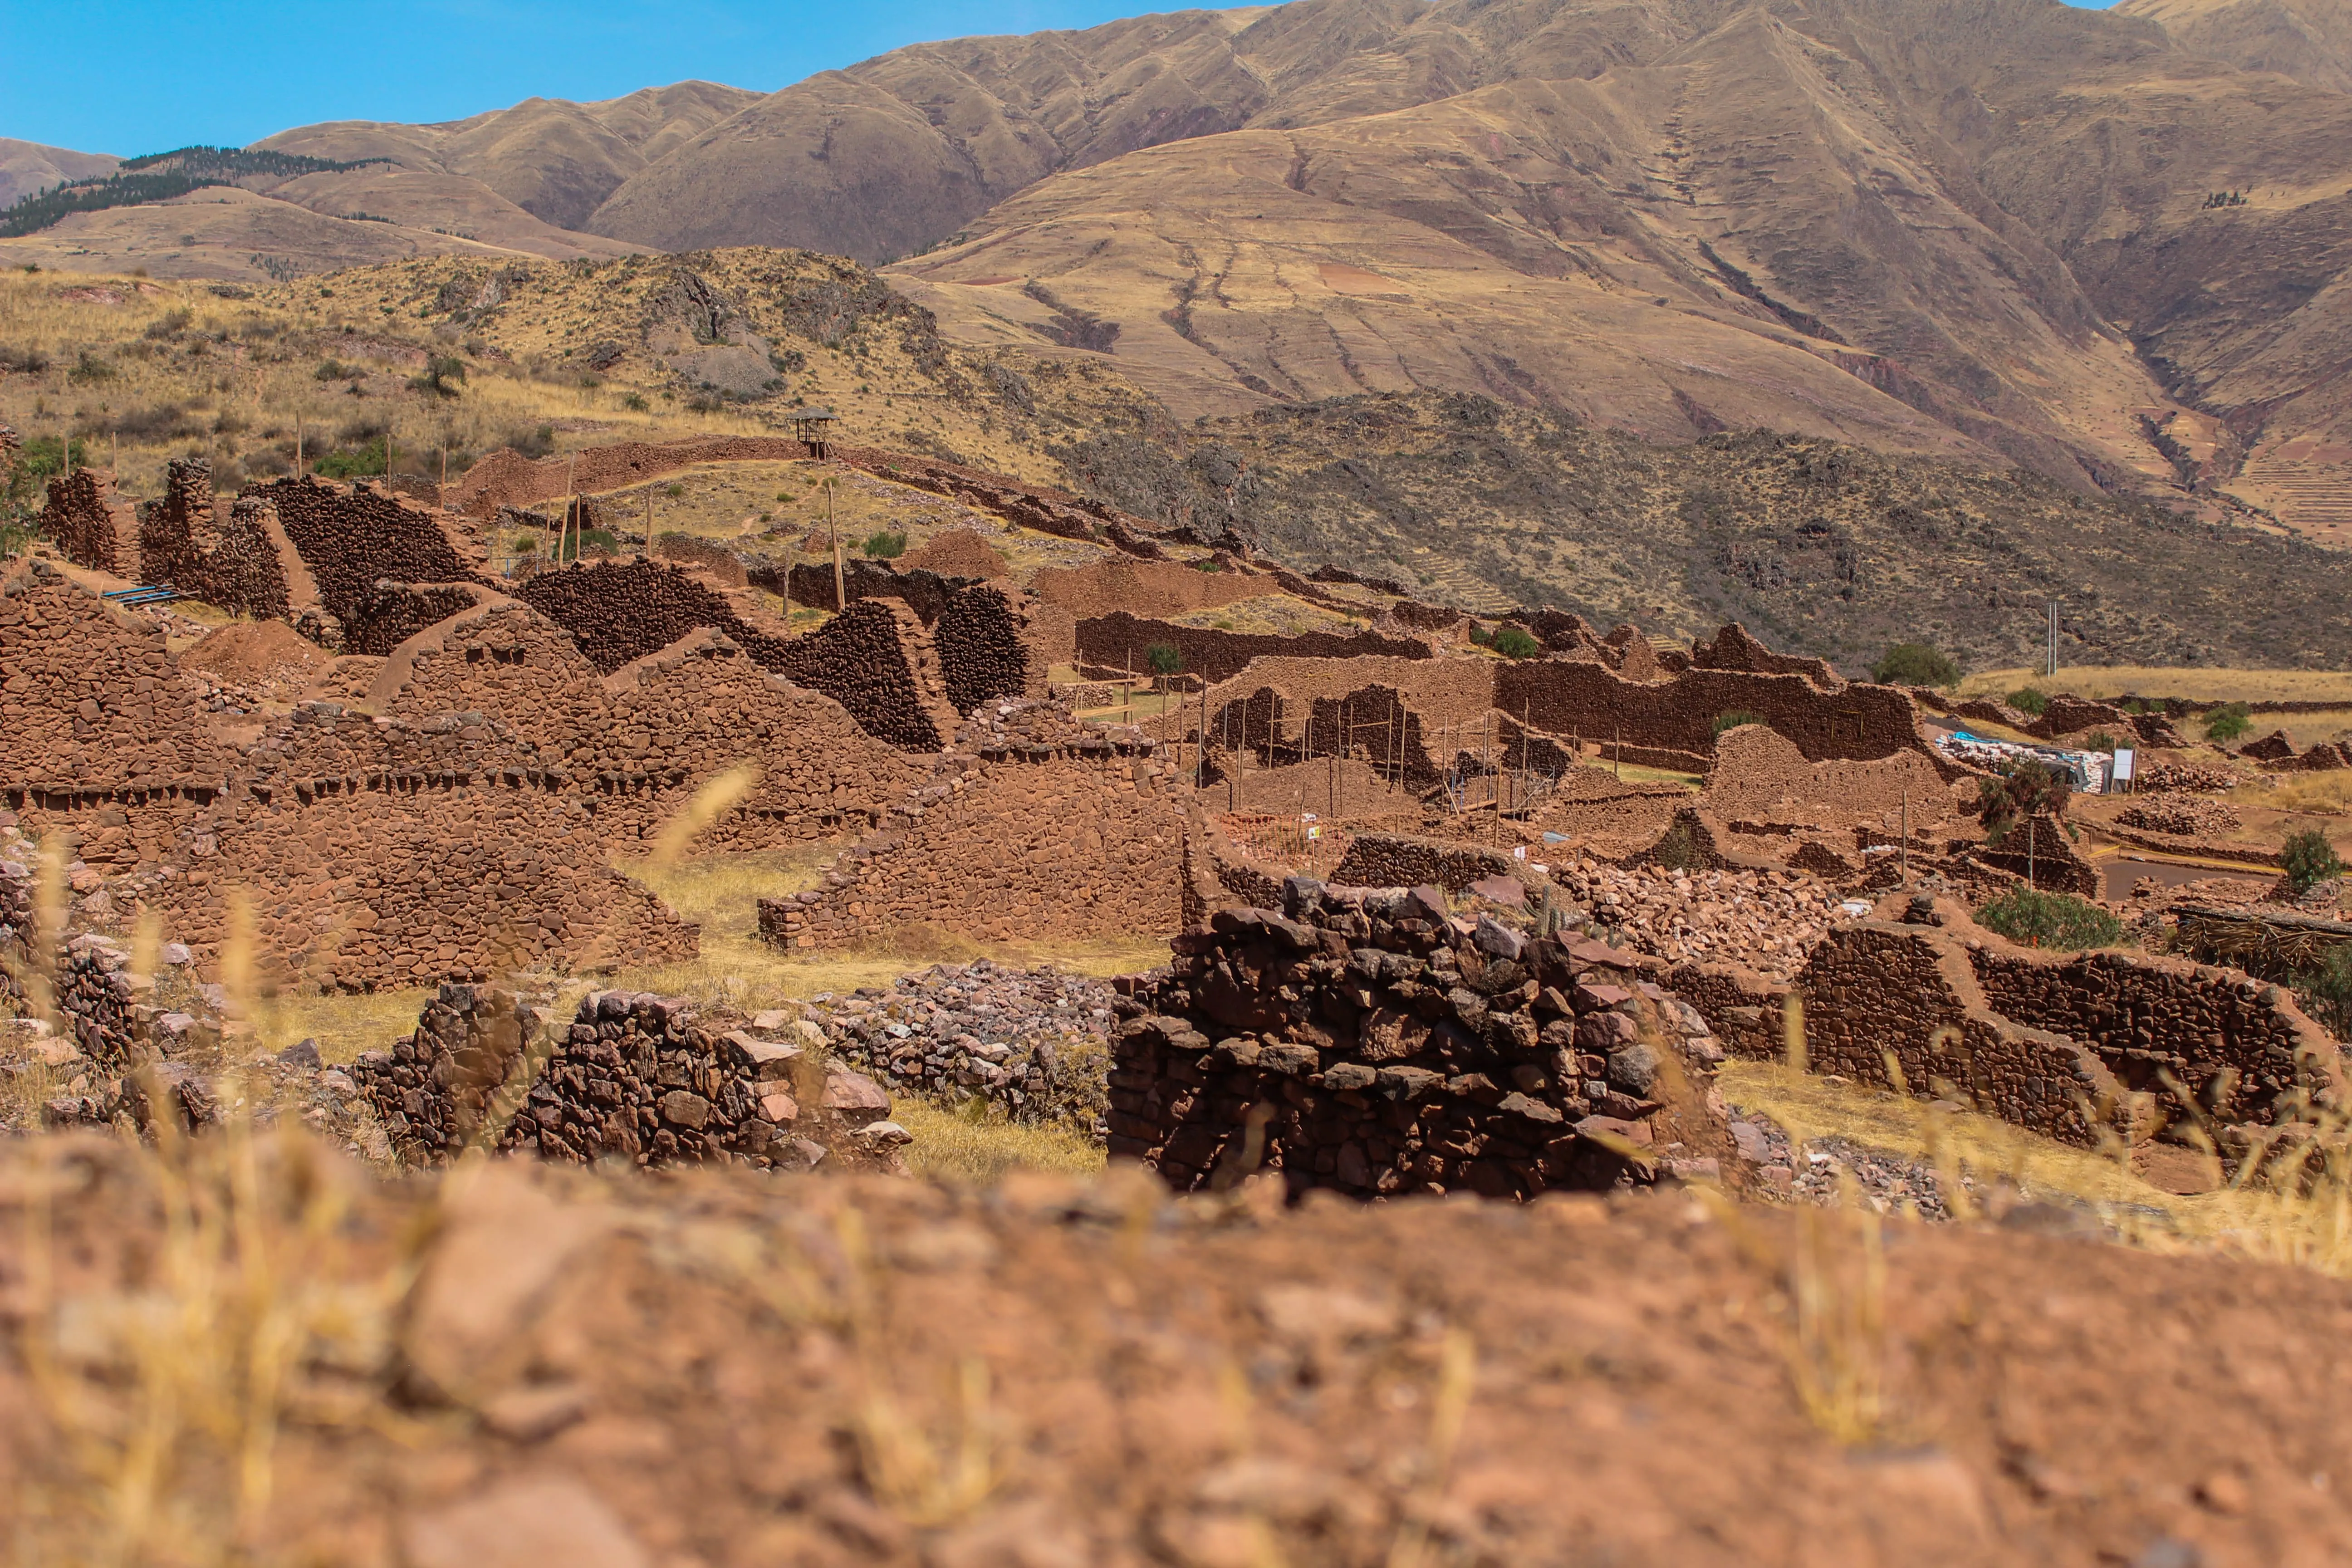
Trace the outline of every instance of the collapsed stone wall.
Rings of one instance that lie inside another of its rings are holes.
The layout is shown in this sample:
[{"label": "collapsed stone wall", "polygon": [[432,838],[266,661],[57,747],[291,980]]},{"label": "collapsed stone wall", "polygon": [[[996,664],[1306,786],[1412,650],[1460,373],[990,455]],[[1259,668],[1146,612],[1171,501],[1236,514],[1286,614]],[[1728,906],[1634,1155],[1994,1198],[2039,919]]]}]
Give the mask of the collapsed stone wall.
[{"label": "collapsed stone wall", "polygon": [[1819,658],[1785,655],[1771,650],[1736,622],[1722,626],[1711,640],[1695,641],[1688,659],[1692,668],[1762,674],[1793,674],[1801,676],[1824,691],[1842,691],[1847,684],[1827,661]]},{"label": "collapsed stone wall", "polygon": [[[316,586],[317,601],[341,624],[363,618],[378,583],[429,584],[488,584],[460,552],[433,510],[371,486],[301,477],[283,479],[245,490],[239,503],[255,502],[268,507]],[[389,651],[390,643],[346,651],[376,654]]]},{"label": "collapsed stone wall", "polygon": [[1280,1171],[1293,1192],[1325,1186],[1356,1196],[1466,1190],[1498,1198],[1648,1182],[1664,1164],[1696,1173],[1728,1140],[1706,1102],[1711,1046],[1704,1022],[1664,992],[1639,981],[1637,960],[1591,944],[1534,940],[1487,917],[1474,925],[1451,916],[1439,891],[1335,888],[1294,878],[1286,887],[1285,911],[1220,910],[1205,931],[1178,937],[1172,968],[1136,985],[1133,1017],[1114,1037],[1110,1154],[1144,1161],[1180,1191],[1265,1168]]},{"label": "collapsed stone wall", "polygon": [[1159,642],[1179,649],[1183,673],[1215,683],[1237,677],[1256,658],[1274,657],[1345,660],[1370,657],[1424,660],[1433,658],[1426,643],[1363,630],[1347,634],[1315,632],[1288,636],[1232,632],[1137,617],[1123,611],[1077,621],[1076,651],[1081,662],[1118,669],[1143,671],[1146,649]]},{"label": "collapsed stone wall", "polygon": [[282,523],[267,499],[249,493],[237,499],[222,521],[214,498],[209,462],[175,458],[168,465],[165,497],[140,507],[140,575],[145,582],[168,583],[185,595],[216,605],[266,618],[290,618],[297,598],[317,604],[312,580],[287,544]]},{"label": "collapsed stone wall", "polygon": [[142,572],[139,521],[134,503],[118,497],[111,476],[86,467],[68,477],[47,480],[46,507],[36,521],[43,535],[56,542],[63,555],[79,566],[137,581]]},{"label": "collapsed stone wall", "polygon": [[844,853],[815,889],[758,903],[761,938],[787,948],[829,947],[915,925],[927,925],[986,942],[1084,940],[1173,931],[1181,922],[1182,816],[1166,763],[1117,755],[1107,742],[1042,749],[1043,757],[983,764],[950,752],[938,779],[889,816],[881,831]]},{"label": "collapsed stone wall", "polygon": [[[948,575],[923,568],[903,569],[861,557],[845,560],[841,587],[849,603],[877,597],[897,599],[909,605],[926,626],[935,624],[951,598],[978,579]],[[751,582],[785,596],[793,604],[829,610],[837,608],[835,578],[832,563],[796,562],[782,574],[770,565],[752,573]]]},{"label": "collapsed stone wall", "polygon": [[[708,1163],[802,1169],[824,1156],[824,1146],[794,1133],[843,1123],[863,1126],[887,1113],[887,1097],[862,1075],[815,1068],[802,1039],[769,1039],[760,1029],[706,1016],[686,1000],[647,994],[595,991],[583,997],[569,1025],[555,1024],[545,1007],[499,988],[445,984],[411,1035],[388,1050],[362,1054],[354,1073],[399,1152],[412,1163],[436,1163],[472,1142],[495,1140],[496,1148],[573,1164],[617,1156],[646,1169]],[[509,1098],[525,1075],[529,1085],[519,1106]],[[500,1110],[513,1112],[502,1127],[494,1120]]]},{"label": "collapsed stone wall", "polygon": [[1118,524],[1123,531],[1150,531],[1150,525],[1099,503],[1063,491],[950,463],[874,448],[833,444],[830,453],[847,466],[892,481],[948,497],[1014,523],[1071,539],[1094,540],[1105,524]]},{"label": "collapsed stone wall", "polygon": [[2332,1098],[2340,1056],[2338,1046],[2301,1011],[2286,990],[2244,974],[2158,956],[2104,952],[2066,957],[2000,951],[1979,942],[1967,953],[1991,1007],[2009,1018],[2073,1038],[2092,1048],[2122,1085],[2149,1096],[2156,1113],[2169,1127],[2186,1114],[2158,1075],[2168,1071],[2218,1121],[2267,1124],[2308,1119],[2312,1103]]},{"label": "collapsed stone wall", "polygon": [[717,542],[673,532],[657,536],[649,552],[654,559],[687,565],[704,574],[726,587],[740,587],[749,585],[753,579],[743,558],[734,551]]}]

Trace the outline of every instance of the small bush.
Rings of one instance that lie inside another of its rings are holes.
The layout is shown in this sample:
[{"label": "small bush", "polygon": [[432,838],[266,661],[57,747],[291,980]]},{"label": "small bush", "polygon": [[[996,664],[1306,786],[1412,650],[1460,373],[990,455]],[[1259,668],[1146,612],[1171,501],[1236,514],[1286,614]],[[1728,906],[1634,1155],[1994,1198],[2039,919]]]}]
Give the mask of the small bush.
[{"label": "small bush", "polygon": [[2288,836],[2282,852],[2282,866],[2291,889],[2298,897],[2324,881],[2344,875],[2346,868],[2323,829],[2312,826]]},{"label": "small bush", "polygon": [[627,411],[643,413],[648,410],[650,405],[642,394],[632,391],[623,397],[623,405]]},{"label": "small bush", "polygon": [[2352,944],[2338,944],[2328,951],[2318,968],[2298,975],[2295,986],[2305,1007],[2340,1039],[2352,1038]]},{"label": "small bush", "polygon": [[1147,647],[1145,653],[1146,667],[1157,677],[1163,678],[1181,672],[1184,667],[1182,652],[1174,645],[1164,642],[1154,642]]},{"label": "small bush", "polygon": [[664,487],[664,493],[667,498],[674,500],[681,498],[686,494],[686,487],[681,483],[673,482]]},{"label": "small bush", "polygon": [[423,373],[409,382],[411,388],[425,395],[447,398],[457,396],[466,377],[466,370],[462,361],[453,356],[434,356],[429,358]]},{"label": "small bush", "polygon": [[2117,749],[2120,743],[2115,736],[2107,731],[2102,730],[2092,732],[2084,742],[2084,748],[2089,751],[2113,752]]},{"label": "small bush", "polygon": [[885,530],[877,531],[866,538],[860,548],[869,559],[883,560],[894,560],[904,554],[908,546],[908,535],[902,531],[895,532]]},{"label": "small bush", "polygon": [[1915,642],[1894,645],[1872,668],[1873,679],[1879,683],[1948,688],[1957,684],[1962,674],[1957,662],[1927,645]]},{"label": "small bush", "polygon": [[80,353],[75,364],[68,373],[68,381],[86,384],[104,383],[114,379],[118,373],[114,366],[86,350]]},{"label": "small bush", "polygon": [[2039,762],[2026,761],[2013,764],[1999,778],[1979,779],[1975,811],[1986,830],[1989,841],[1998,844],[2019,824],[2042,812],[2062,818],[2072,795],[2072,777]]},{"label": "small bush", "polygon": [[346,365],[331,358],[320,362],[313,373],[314,379],[322,383],[355,378],[362,374],[358,367]]},{"label": "small bush", "polygon": [[1217,573],[1223,570],[1223,562],[1219,557],[1213,554],[1191,563],[1192,569],[1206,573]]},{"label": "small bush", "polygon": [[2123,921],[2099,906],[2070,894],[2043,891],[2021,886],[2013,888],[1982,906],[1976,913],[1978,922],[2016,942],[2069,951],[2117,945],[2124,940]]},{"label": "small bush", "polygon": [[356,448],[340,448],[321,455],[312,466],[313,472],[321,479],[341,479],[381,476],[387,472],[388,439],[380,437]]},{"label": "small bush", "polygon": [[1543,651],[1541,643],[1525,629],[1515,626],[1507,626],[1497,629],[1494,635],[1491,645],[1497,653],[1514,659],[1522,659],[1539,656]]},{"label": "small bush", "polygon": [[1742,725],[1767,723],[1766,720],[1760,714],[1746,710],[1736,710],[1718,714],[1712,721],[1712,734],[1718,737],[1729,730]]},{"label": "small bush", "polygon": [[2035,688],[2028,687],[2010,693],[2006,700],[2011,707],[2035,717],[2040,717],[2046,711],[2050,701],[2049,695]]},{"label": "small bush", "polygon": [[2252,723],[2251,710],[2245,702],[2235,702],[2223,705],[2210,711],[2205,718],[2206,737],[2217,742],[2225,742],[2241,738],[2251,730]]}]

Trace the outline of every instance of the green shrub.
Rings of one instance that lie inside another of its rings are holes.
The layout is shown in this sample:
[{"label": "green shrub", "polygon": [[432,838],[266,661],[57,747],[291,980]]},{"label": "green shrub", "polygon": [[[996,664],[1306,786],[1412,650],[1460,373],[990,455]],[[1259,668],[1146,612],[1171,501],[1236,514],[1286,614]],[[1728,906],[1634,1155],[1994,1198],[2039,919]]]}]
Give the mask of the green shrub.
[{"label": "green shrub", "polygon": [[1986,829],[1989,841],[1998,844],[2020,823],[2042,813],[2062,817],[2071,795],[2072,777],[2039,762],[2026,761],[2011,765],[2000,777],[1979,780],[1976,813]]},{"label": "green shrub", "polygon": [[1522,659],[1538,656],[1544,651],[1541,643],[1525,629],[1515,626],[1498,627],[1493,637],[1491,645],[1497,653],[1514,659]]},{"label": "green shrub", "polygon": [[632,391],[625,395],[622,401],[624,408],[632,412],[646,412],[650,405],[641,393]]},{"label": "green shrub", "polygon": [[2299,973],[2294,985],[2307,1012],[2311,1013],[2340,1039],[2352,1038],[2352,944],[2340,944],[2329,949],[2318,968]]},{"label": "green shrub", "polygon": [[2282,852],[2282,866],[2293,892],[2299,896],[2321,882],[2343,875],[2347,868],[2322,829],[2311,826],[2288,836]]},{"label": "green shrub", "polygon": [[2115,736],[2102,729],[2093,732],[2084,740],[2084,748],[2090,751],[2112,752],[2118,748],[2119,742]]},{"label": "green shrub", "polygon": [[388,439],[378,438],[356,449],[343,448],[324,453],[311,467],[318,477],[334,479],[344,479],[384,475],[387,471]]},{"label": "green shrub", "polygon": [[2043,891],[2021,886],[2010,889],[1979,909],[1975,917],[1980,924],[2016,942],[2067,951],[2117,945],[2125,939],[2123,921],[2099,906],[2069,894]]},{"label": "green shrub", "polygon": [[428,359],[424,372],[409,383],[412,389],[429,395],[444,397],[457,397],[466,378],[466,371],[462,361],[453,356],[433,356]]},{"label": "green shrub", "polygon": [[2241,738],[2250,731],[2252,723],[2251,710],[2244,702],[2233,702],[2214,709],[2205,716],[2206,738],[2218,742],[2225,742]]},{"label": "green shrub", "polygon": [[1717,714],[1712,721],[1712,734],[1718,737],[1731,729],[1744,725],[1768,723],[1763,716],[1748,710],[1735,710]]},{"label": "green shrub", "polygon": [[1181,672],[1185,666],[1181,650],[1174,645],[1164,642],[1154,642],[1147,647],[1145,653],[1146,667],[1157,677],[1165,677]]},{"label": "green shrub", "polygon": [[2032,716],[2039,717],[2046,711],[2050,700],[2047,694],[2031,686],[2010,693],[2006,700],[2011,707]]},{"label": "green shrub", "polygon": [[1872,668],[1873,679],[1879,683],[1948,688],[1957,684],[1962,673],[1955,661],[1927,644],[1905,643],[1893,646]]},{"label": "green shrub", "polygon": [[681,483],[673,482],[665,487],[664,493],[667,498],[674,500],[681,498],[686,494],[686,487]]},{"label": "green shrub", "polygon": [[885,530],[875,532],[865,540],[861,548],[868,558],[878,560],[894,560],[904,554],[908,545],[908,535],[902,531],[895,532]]},{"label": "green shrub", "polygon": [[358,377],[362,373],[358,367],[345,365],[331,358],[320,362],[313,373],[314,379],[323,383]]}]

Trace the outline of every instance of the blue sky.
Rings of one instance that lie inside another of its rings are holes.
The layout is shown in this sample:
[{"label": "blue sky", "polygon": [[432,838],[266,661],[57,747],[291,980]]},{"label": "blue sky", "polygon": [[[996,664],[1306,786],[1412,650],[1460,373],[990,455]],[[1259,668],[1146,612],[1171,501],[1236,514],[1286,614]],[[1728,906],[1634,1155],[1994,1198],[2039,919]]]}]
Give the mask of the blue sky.
[{"label": "blue sky", "polygon": [[194,143],[243,144],[286,128],[333,118],[425,121],[455,119],[535,96],[593,100],[695,77],[766,91],[912,41],[1083,26],[1179,5],[1116,0],[1000,0],[985,6],[933,0],[849,0],[831,5],[711,0],[424,0],[383,6],[268,0],[0,0],[0,134],[77,150],[132,155]]}]

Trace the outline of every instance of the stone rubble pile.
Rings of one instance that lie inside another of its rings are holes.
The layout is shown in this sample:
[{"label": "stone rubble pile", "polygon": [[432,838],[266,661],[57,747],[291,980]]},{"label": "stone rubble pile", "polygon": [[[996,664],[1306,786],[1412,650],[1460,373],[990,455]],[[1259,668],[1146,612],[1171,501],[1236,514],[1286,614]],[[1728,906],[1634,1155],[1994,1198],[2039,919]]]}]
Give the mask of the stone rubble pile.
[{"label": "stone rubble pile", "polygon": [[950,1103],[978,1097],[1018,1121],[1061,1124],[1099,1142],[1108,1134],[1105,1078],[1119,996],[1108,982],[1044,968],[1024,971],[982,959],[963,966],[935,965],[921,974],[902,976],[889,992],[867,987],[845,997],[817,996],[812,1008],[835,1056],[875,1074],[891,1086]]},{"label": "stone rubble pile", "polygon": [[2215,793],[2231,790],[2246,781],[2231,768],[2207,764],[2158,763],[2139,770],[2133,782],[2134,792],[2143,794],[2165,792]]},{"label": "stone rubble pile", "polygon": [[2242,820],[2237,810],[2225,803],[2191,796],[2129,805],[2117,814],[2116,822],[2124,826],[2187,837],[2204,837],[2237,829]]},{"label": "stone rubble pile", "polygon": [[[1839,901],[1836,892],[1803,874],[1749,869],[1684,871],[1649,866],[1626,869],[1582,859],[1553,868],[1552,878],[1558,891],[1589,909],[1591,924],[1619,944],[1675,962],[1725,962],[1780,979],[1792,976],[1802,967],[1812,944],[1831,927]],[[1569,923],[1582,923],[1571,911]]]},{"label": "stone rubble pile", "polygon": [[1487,914],[1474,923],[1451,912],[1442,891],[1335,888],[1294,877],[1284,885],[1285,913],[1227,908],[1212,917],[1210,931],[1179,936],[1171,971],[1137,982],[1114,1042],[1110,1152],[1147,1162],[1181,1191],[1264,1167],[1281,1170],[1293,1192],[1320,1185],[1359,1196],[1467,1190],[1496,1197],[1647,1182],[1659,1173],[1716,1177],[1726,1142],[1711,1069],[1723,1055],[1697,1011],[1640,976],[1648,961],[1591,942],[1533,938]]}]

